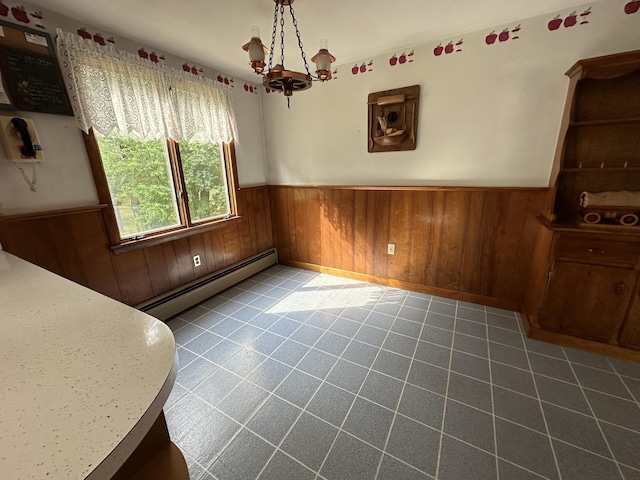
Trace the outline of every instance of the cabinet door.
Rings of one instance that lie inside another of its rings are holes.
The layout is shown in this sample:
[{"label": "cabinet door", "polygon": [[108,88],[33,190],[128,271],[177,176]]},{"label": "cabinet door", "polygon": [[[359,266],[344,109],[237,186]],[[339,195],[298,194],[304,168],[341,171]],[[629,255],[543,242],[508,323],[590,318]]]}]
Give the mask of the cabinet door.
[{"label": "cabinet door", "polygon": [[603,341],[611,340],[624,319],[635,282],[635,271],[630,269],[561,261],[555,261],[540,315],[540,324],[544,327],[581,337]]},{"label": "cabinet door", "polygon": [[640,285],[635,294],[628,312],[626,320],[622,328],[619,338],[621,344],[636,348],[640,348]]}]

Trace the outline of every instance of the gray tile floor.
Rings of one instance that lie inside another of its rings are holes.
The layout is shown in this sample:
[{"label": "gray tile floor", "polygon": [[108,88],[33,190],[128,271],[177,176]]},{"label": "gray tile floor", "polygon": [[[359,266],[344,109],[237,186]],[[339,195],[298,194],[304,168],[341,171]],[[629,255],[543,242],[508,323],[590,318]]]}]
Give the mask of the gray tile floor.
[{"label": "gray tile floor", "polygon": [[183,450],[193,479],[243,480],[368,479],[388,480],[437,479],[640,479],[640,365],[526,339],[517,313],[280,266],[274,266],[168,321],[175,334],[181,367],[165,411],[172,439]]}]

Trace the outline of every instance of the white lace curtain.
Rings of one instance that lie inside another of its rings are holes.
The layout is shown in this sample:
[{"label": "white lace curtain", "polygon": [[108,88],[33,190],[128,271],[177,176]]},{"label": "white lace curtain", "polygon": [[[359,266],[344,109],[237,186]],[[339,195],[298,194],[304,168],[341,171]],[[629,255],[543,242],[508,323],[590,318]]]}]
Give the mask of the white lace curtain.
[{"label": "white lace curtain", "polygon": [[102,46],[73,34],[57,30],[57,47],[62,70],[78,127],[88,134],[90,127],[105,135],[115,131],[142,139],[172,138],[177,141],[194,138],[215,143],[228,143],[238,137],[230,89],[216,84],[213,80],[174,69],[161,64],[156,64],[110,46]]}]

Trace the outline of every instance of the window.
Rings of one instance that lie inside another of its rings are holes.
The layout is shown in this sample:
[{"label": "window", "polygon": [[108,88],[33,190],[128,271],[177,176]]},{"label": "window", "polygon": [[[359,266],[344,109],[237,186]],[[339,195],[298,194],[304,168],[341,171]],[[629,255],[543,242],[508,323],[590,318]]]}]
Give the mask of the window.
[{"label": "window", "polygon": [[106,135],[96,133],[96,138],[121,239],[139,238],[157,232],[190,226],[227,217],[232,214],[223,150],[220,145],[195,140],[178,142],[158,140],[143,141],[133,137],[113,133]]},{"label": "window", "polygon": [[222,153],[219,145],[214,145],[210,143],[194,141],[182,141],[179,145],[179,149],[188,201],[190,217],[194,223],[227,216],[231,213],[226,177],[226,172],[222,159]]},{"label": "window", "polygon": [[172,140],[140,140],[132,136],[113,133],[105,135],[92,131],[84,136],[100,203],[114,207],[105,211],[107,233],[113,249],[116,253],[127,251],[190,235],[196,230],[206,230],[216,228],[224,222],[239,220],[237,215],[235,197],[236,174],[233,142],[229,144],[217,144],[195,140],[176,142]]},{"label": "window", "polygon": [[73,34],[57,31],[57,46],[62,70],[77,124],[83,132],[100,202],[114,207],[105,214],[108,235],[114,251],[136,248],[132,246],[160,242],[167,238],[190,235],[193,229],[215,228],[222,221],[236,217],[234,192],[235,176],[234,140],[237,136],[231,90],[213,80],[144,60],[138,56],[110,47],[106,48]]}]

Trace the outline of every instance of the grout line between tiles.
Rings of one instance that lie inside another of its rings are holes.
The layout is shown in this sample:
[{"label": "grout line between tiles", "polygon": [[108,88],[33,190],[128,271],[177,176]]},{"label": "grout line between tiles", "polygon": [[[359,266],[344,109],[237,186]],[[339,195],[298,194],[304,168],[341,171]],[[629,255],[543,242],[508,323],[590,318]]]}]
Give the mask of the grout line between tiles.
[{"label": "grout line between tiles", "polygon": [[[511,348],[517,349],[523,351],[525,350],[525,348],[512,345],[488,339],[488,334],[487,338],[479,337],[465,333],[440,327],[434,325],[426,324],[430,327],[443,331],[451,332],[455,335],[462,335],[466,337],[484,341],[487,340],[491,343],[500,345]],[[406,337],[414,339],[418,339],[420,341],[439,346],[442,346],[421,338],[403,334],[399,332],[392,331],[392,333]],[[529,353],[531,353],[556,360],[561,361],[567,361],[570,363],[577,363],[570,360],[562,360],[555,356],[549,355],[545,355],[544,353],[534,352],[533,351]],[[519,333],[522,337],[522,333],[514,330],[508,329],[503,328],[481,323],[479,322],[475,322],[479,325],[486,325],[487,327],[498,328],[510,332],[515,333]],[[596,367],[591,366],[578,363],[580,365],[584,367],[592,368],[598,370],[609,373],[614,373],[619,375],[615,369],[612,371],[600,369]],[[233,313],[226,317],[236,321],[250,324],[250,321],[257,317],[254,317],[248,321],[241,320],[236,318],[232,317]],[[275,315],[295,321],[300,321],[295,319],[281,315],[278,313],[270,312],[266,312]],[[480,358],[485,358],[462,350],[453,349],[457,351]],[[373,325],[367,324],[368,326],[377,330],[388,331],[383,328]],[[530,371],[519,367],[501,362],[499,362],[511,367],[520,369],[524,371]],[[399,317],[403,320],[409,321],[418,324],[420,323],[413,320],[401,317]],[[332,332],[338,335],[347,338],[351,339],[351,337],[336,332]],[[269,331],[274,334],[281,336],[285,338],[290,338],[271,331],[267,329],[262,329]],[[379,347],[376,345],[370,344],[359,339],[355,339],[372,346]],[[556,380],[562,381],[564,380],[559,379],[542,374],[540,374]],[[187,322],[192,323],[200,328],[203,328],[194,323],[197,319]],[[204,331],[209,331],[212,333],[217,333],[210,329],[214,327],[210,327]],[[339,318],[346,318],[347,320],[354,321],[357,323],[361,323],[354,320],[349,319],[345,317],[338,317]],[[399,354],[408,358],[408,356],[402,354],[397,352],[392,352]],[[178,329],[177,328],[176,332],[180,330],[185,327],[182,327]],[[473,320],[460,319],[460,320],[471,321]],[[308,319],[301,323],[307,323]],[[309,325],[315,328],[319,328],[313,325]],[[257,328],[262,328],[257,326],[253,325]],[[184,347],[188,341],[182,346]],[[455,317],[449,317],[453,319]],[[535,372],[534,373],[538,374],[540,373]],[[627,378],[633,378],[632,376]],[[190,339],[189,341],[194,340]]]},{"label": "grout line between tiles", "polygon": [[[383,449],[383,453],[380,458],[375,473],[374,480],[378,477],[384,458],[384,454],[387,450],[389,440],[395,424],[395,421],[399,413],[400,405],[403,399],[404,393],[413,364],[419,343],[419,340],[414,347],[413,352],[409,366],[405,376],[401,390],[390,426],[388,430]],[[421,338],[425,323],[423,321],[420,331],[419,338]],[[425,313],[425,320],[429,308],[431,304],[431,299]]]},{"label": "grout line between tiles", "polygon": [[[386,406],[376,402],[376,401],[352,392],[340,386],[323,379],[303,370],[298,369],[297,367],[293,367],[276,359],[271,359],[292,369],[310,376],[318,380],[342,391],[372,403],[377,406],[393,413],[393,410]],[[287,399],[276,394],[275,391],[277,387],[273,388],[274,392],[270,392],[259,385],[250,381],[245,377],[243,377],[221,365],[219,369],[225,371],[246,381],[252,385],[268,392],[270,396],[273,396],[297,408],[300,408],[296,404],[292,403]],[[589,418],[593,418],[592,416],[557,404],[539,399],[543,404],[548,404],[561,409]],[[493,414],[495,415],[495,417],[536,433],[545,433],[525,425],[519,423],[502,416]],[[481,413],[489,413],[484,410],[474,405],[469,404],[457,399],[452,399],[450,400],[473,410],[475,410]],[[422,390],[446,399],[446,396],[442,394],[417,385],[407,381],[406,383],[417,389]],[[415,419],[400,412],[397,412],[398,415],[413,421],[425,427],[439,431],[435,429],[432,426]],[[500,388],[506,391],[527,397],[535,400],[539,400],[535,397],[498,385],[494,385],[495,387]],[[196,396],[201,400],[217,409],[214,405],[210,404],[193,391],[199,384],[191,390],[181,384],[177,384],[188,393],[190,393]],[[634,433],[640,433],[627,427],[603,420],[597,419],[602,422]],[[478,381],[489,384],[488,382],[484,382],[473,377],[455,372],[458,375]],[[396,380],[399,380],[397,378],[387,374],[373,370],[375,372],[386,377]],[[311,415],[327,423],[327,421],[320,417],[310,412],[306,412]],[[363,368],[362,365],[352,362],[349,360],[342,358],[344,361],[352,363]],[[579,446],[571,444],[576,447],[581,448]],[[417,358],[415,361],[420,362]],[[222,402],[226,396],[220,401]],[[172,406],[169,410],[170,410],[174,407]]]},{"label": "grout line between tiles", "polygon": [[[570,362],[570,367],[574,376],[578,382],[578,385],[585,399],[594,420],[611,456],[617,468],[621,478],[625,478],[621,468],[607,438],[604,433],[593,408],[590,401],[588,397],[585,393],[580,381],[580,378],[577,376],[573,367]],[[568,358],[565,351],[565,356]]]},{"label": "grout line between tiles", "polygon": [[[479,340],[487,340],[488,342],[524,351],[525,350],[524,346],[520,347],[504,343],[489,339],[487,333],[487,338],[480,337],[466,333],[462,332],[455,331],[455,329],[451,330],[435,325],[426,324],[433,328],[444,331],[451,332],[455,335],[464,335],[464,336]],[[488,329],[488,327],[495,328],[509,332],[514,333],[519,333],[522,337],[522,333],[519,331],[508,329],[487,324],[488,323],[474,322],[480,325],[485,325]],[[531,352],[551,359],[560,360],[558,357],[553,356],[542,353],[535,352]],[[300,321],[290,317],[286,317],[286,315],[280,315],[279,313],[271,312],[266,311],[268,313],[279,316],[282,318],[287,318],[294,321]],[[410,338],[415,339],[416,337],[393,331],[392,333],[406,337]],[[378,330],[385,331],[388,331],[383,328],[373,325],[367,324],[370,327]],[[440,346],[443,345],[435,344],[427,340],[423,340],[421,337],[417,337],[419,341],[421,341]],[[420,323],[407,318],[399,317],[403,320],[419,324]],[[232,314],[227,316],[227,317],[237,321],[243,322],[245,321],[232,317],[233,313]],[[349,336],[334,332],[334,333],[343,337],[350,338]],[[459,350],[455,351],[460,351],[469,355],[478,356],[471,353]],[[591,368],[598,368],[587,365],[579,364]],[[461,318],[459,320],[468,321],[474,321]],[[206,331],[210,331],[213,333],[217,333],[213,331],[212,332],[211,327]],[[611,371],[605,370],[601,370],[609,373],[613,373]],[[369,311],[370,313],[374,311],[372,307]],[[177,328],[176,332],[180,330],[185,327],[182,327],[178,329]],[[196,319],[188,323],[193,323],[198,319]],[[506,364],[515,368],[519,368],[512,365]],[[454,317],[448,316],[449,318],[454,319]],[[307,323],[306,319],[305,321],[301,323]],[[245,323],[250,323],[250,319],[249,321]],[[360,306],[355,308],[361,308]],[[255,326],[259,329],[260,327]],[[279,334],[272,332],[277,335]],[[248,304],[244,306],[249,306]],[[383,315],[388,315],[387,313]],[[354,319],[350,321],[355,321]],[[203,328],[202,326],[198,328]],[[363,340],[355,339],[361,341]],[[367,343],[366,341],[362,343]],[[570,362],[572,360],[567,360]],[[521,369],[526,371],[526,369]],[[194,339],[190,339],[190,341],[192,340]],[[347,317],[340,317],[345,318]],[[376,312],[379,313],[381,312]],[[197,317],[200,318],[202,317]],[[309,325],[312,326],[314,325]],[[375,346],[377,345],[372,345]],[[393,352],[396,353],[398,352]],[[577,362],[572,362],[575,363]],[[597,369],[600,370],[602,369]]]},{"label": "grout line between tiles", "polygon": [[536,378],[531,369],[531,363],[528,351],[526,347],[526,343],[524,343],[527,360],[531,372],[531,376],[537,398],[538,403],[543,420],[545,428],[546,435],[555,465],[559,480],[562,480],[562,474],[559,465],[556,453],[553,445],[547,420],[546,415],[543,408],[537,383]]},{"label": "grout line between tiles", "polygon": [[[343,420],[338,428],[338,432],[343,431],[346,422],[358,398],[362,389],[365,384],[382,349],[381,346],[377,352],[370,367],[367,368],[367,372],[355,395]],[[321,472],[334,447],[338,437],[339,432],[335,437],[322,462],[317,472]],[[332,367],[326,378],[328,378],[338,362],[336,362]],[[344,353],[357,334],[357,331],[353,338],[345,348],[342,353]],[[388,330],[386,335],[382,342],[383,345],[391,330]],[[359,330],[365,325],[366,319],[365,320]],[[406,295],[403,301],[403,305],[406,300]],[[385,453],[383,449],[382,456],[383,458]],[[381,300],[379,298],[378,302]],[[361,441],[364,439],[360,439]]]},{"label": "grout line between tiles", "polygon": [[[270,394],[263,403],[255,410],[254,414],[243,423],[239,422],[217,407],[209,404],[211,406],[219,413],[240,426],[239,430],[232,437],[220,450],[218,454],[210,463],[207,469],[210,468],[229,445],[239,434],[244,429],[245,429],[266,443],[274,447],[274,451],[265,464],[258,475],[259,476],[269,463],[275,454],[275,453],[280,452],[295,461],[314,474],[318,473],[285,451],[279,448],[279,446],[268,440],[247,426],[250,421],[271,396]],[[194,394],[196,396],[207,403],[206,400],[203,399]],[[297,409],[301,408],[296,406]]]},{"label": "grout line between tiles", "polygon": [[[629,466],[617,461],[614,456],[608,457],[597,452],[595,452],[584,447],[573,444],[572,443],[557,437],[551,435],[551,438],[556,441],[588,453],[605,460],[607,460],[617,465],[619,464],[628,467]],[[624,477],[618,467],[618,469],[622,479]],[[633,467],[629,467],[636,470],[638,470]]]},{"label": "grout line between tiles", "polygon": [[[246,428],[246,425],[260,409],[273,394],[267,390],[266,390],[261,387],[250,382],[247,378],[256,368],[269,358],[267,355],[266,358],[243,376],[239,375],[236,373],[225,368],[225,370],[241,378],[242,380],[223,397],[218,403],[220,406],[224,400],[232,394],[242,383],[244,380],[250,384],[255,386],[268,393],[265,399],[259,404],[251,415],[247,419],[244,423],[241,423],[229,416],[224,412],[215,406],[211,404],[191,390],[187,389],[187,391],[195,396],[212,407],[216,410],[220,412],[235,422],[241,425],[241,427],[232,437],[218,453],[218,455],[212,460],[210,464],[207,468],[211,466],[219,457],[242,430],[242,428]],[[293,367],[292,369],[275,388],[274,391],[289,377],[294,370]],[[273,456],[280,446],[278,445],[271,456],[264,465],[262,471],[270,461]],[[301,323],[296,329],[297,330],[303,324]],[[226,364],[231,359],[229,359],[224,363]],[[198,385],[203,382],[201,382],[193,388],[195,389]],[[223,368],[223,366],[219,366],[219,368]],[[303,357],[298,362],[302,361]],[[295,333],[295,329],[292,333]],[[232,332],[228,335],[230,335],[234,332]],[[238,354],[236,353],[234,356]],[[203,381],[207,379],[205,378]],[[185,389],[187,388],[183,386]],[[293,424],[292,426],[291,428],[293,428]],[[282,439],[286,438],[286,436]]]},{"label": "grout line between tiles", "polygon": [[[446,416],[448,401],[448,394],[450,382],[451,375],[451,371],[453,356],[453,344],[455,339],[455,335],[452,337],[449,356],[449,363],[447,377],[447,381],[445,391],[445,399],[443,408],[441,428],[440,429],[440,438],[438,448],[438,452],[436,470],[436,478],[439,478],[443,438]],[[456,322],[458,318],[454,317],[454,330],[455,332]],[[456,312],[457,310],[457,302],[456,304]]]},{"label": "grout line between tiles", "polygon": [[495,404],[494,399],[493,376],[493,370],[491,356],[491,351],[489,337],[489,329],[487,324],[486,330],[487,328],[487,351],[489,367],[489,378],[490,386],[489,386],[491,402],[491,410],[493,431],[494,441],[494,450],[496,473],[496,479],[500,480],[499,458],[498,453],[497,438],[496,419]]},{"label": "grout line between tiles", "polygon": [[[221,365],[215,363],[203,356],[199,355],[194,352],[192,352],[185,347],[181,347],[197,356],[198,357],[202,358],[207,361],[212,363],[219,368],[223,368],[230,373],[235,375],[239,375],[237,373],[224,367],[224,365],[230,361],[234,357],[228,358],[226,362]],[[580,415],[589,416],[581,412],[571,409],[561,405],[558,405],[552,402],[541,400],[545,403],[548,403],[563,409],[576,413]],[[535,400],[539,400],[537,397],[531,396],[518,391],[513,390],[503,386],[497,385],[498,387],[511,392],[526,396]],[[617,399],[622,400],[629,402],[630,400],[615,396],[615,395],[608,394],[605,392],[599,392],[599,391],[586,388],[583,389],[596,392],[609,396]],[[256,352],[267,357],[263,361],[263,362],[270,358],[275,361],[284,365],[291,367],[291,366],[279,360],[274,358],[270,355],[266,355],[260,352]],[[625,426],[606,421],[607,420],[601,420],[605,423],[614,425],[629,431],[636,432],[636,431]],[[543,377],[544,377],[574,386],[578,386],[576,384],[562,380],[535,373]],[[346,362],[362,367],[362,365],[347,359],[333,355],[326,352],[322,352],[334,357],[338,359],[342,358]],[[490,384],[490,383],[480,379],[471,376],[456,372],[456,374],[484,383]],[[417,388],[428,391],[437,395],[444,396],[437,392],[432,391],[423,387],[407,382],[408,383]],[[296,369],[301,372],[314,377],[322,381],[323,379],[319,378],[312,374],[303,370],[298,369],[296,366],[292,368]],[[380,374],[390,378],[396,379],[397,378],[380,371],[373,370]],[[349,391],[344,389],[338,385],[331,384],[330,382],[327,382],[335,387],[350,393]],[[309,348],[314,348],[296,341],[292,339],[288,339],[305,346]],[[438,368],[444,370],[445,369],[436,365],[428,364],[427,364],[433,366],[431,367]],[[195,359],[184,366],[190,365]],[[386,409],[388,408],[380,404],[380,406]],[[395,353],[387,350],[383,350],[388,352]],[[237,345],[242,347],[241,343]],[[512,365],[505,364],[504,365],[510,366]],[[526,369],[522,371],[528,372]],[[421,361],[416,359],[416,361],[421,362]],[[203,379],[202,382],[206,380],[207,379]],[[183,387],[185,385],[179,384]],[[471,408],[477,408],[472,406],[471,406]],[[179,369],[182,370],[183,366]],[[458,403],[464,403],[463,401]],[[477,358],[482,358],[481,356]],[[421,363],[426,363],[425,361]],[[499,361],[495,363],[500,363]],[[360,398],[365,398],[364,396]],[[370,401],[372,400],[366,399]],[[369,345],[371,344],[366,344]],[[378,348],[380,347],[375,347]],[[518,367],[513,367],[516,368]],[[372,402],[375,403],[377,402]]]},{"label": "grout line between tiles", "polygon": [[[603,459],[611,461],[615,463],[616,461],[615,458],[605,456],[599,453],[578,445],[576,445],[570,442],[555,436],[549,434],[549,438],[565,444],[577,449],[594,455]],[[511,424],[541,435],[545,435],[544,433],[538,430],[532,428],[528,426],[520,424],[510,419],[499,416],[495,417]],[[625,464],[621,462],[616,462],[618,463],[634,470],[640,471],[640,469]],[[521,468],[526,469],[526,468],[518,464],[498,456],[502,460],[507,461]]]},{"label": "grout line between tiles", "polygon": [[609,358],[605,357],[607,361],[611,366],[617,377],[618,377],[625,387],[631,398],[635,400],[636,404],[640,405],[640,394],[637,398],[634,394],[615,367],[611,362]]},{"label": "grout line between tiles", "polygon": [[[556,404],[547,400],[543,400],[535,396],[528,395],[528,394],[499,385],[494,385],[510,392],[516,393],[538,401],[538,400],[578,414],[584,416],[591,417],[582,412],[574,410],[565,406]],[[219,368],[223,368],[230,373],[237,375],[237,373],[224,367],[237,353],[221,365],[210,360],[203,355],[205,354],[198,354],[190,350],[185,346],[179,347],[182,348],[197,356],[196,358],[183,367],[180,367],[180,370],[194,362],[199,357],[215,365]],[[492,362],[504,365],[529,373],[536,375],[573,386],[578,387],[576,383],[569,382],[565,380],[560,379],[524,369],[508,364],[495,361]],[[581,387],[585,390],[592,391],[618,399],[633,403],[633,402],[628,399],[617,396],[609,393],[591,389],[587,387]],[[287,366],[292,367],[276,358],[272,358],[273,353],[277,350],[277,348],[269,355],[253,350],[258,354],[266,356],[262,363],[268,359],[272,359],[272,360]],[[273,332],[269,332],[282,338],[299,344],[311,349],[315,347],[303,343],[289,337],[284,337]],[[330,353],[318,350],[337,359],[341,359],[349,363],[365,368],[362,365],[340,356],[336,356]],[[478,381],[492,386],[492,382],[488,382],[469,375],[453,371],[458,375]],[[637,431],[625,426],[616,424],[605,420],[600,420],[605,423],[613,425],[623,429],[638,433]],[[411,385],[422,390],[425,390],[437,395],[445,397],[446,396],[407,381]],[[355,340],[386,352],[397,354],[399,353],[384,349],[375,345],[359,341],[361,340]],[[415,361],[423,363],[442,370],[446,370],[445,368],[422,361],[416,358]],[[480,359],[487,360],[483,357],[481,357],[458,350],[453,349],[452,352],[457,352],[466,354]],[[323,381],[324,380],[306,371],[293,367],[294,369]],[[248,348],[249,346],[237,343],[227,337],[223,337],[223,338],[243,348]],[[387,377],[392,378],[397,380],[397,378],[369,367],[376,372]],[[327,382],[328,383],[333,386],[349,393],[353,393],[337,385]],[[386,409],[388,409],[386,406],[377,404],[377,403],[365,397],[361,397]],[[481,411],[482,410],[470,405],[466,405]],[[442,346],[437,344],[431,344],[433,345]],[[232,331],[229,335],[233,335]],[[465,403],[459,401],[457,403]],[[206,381],[206,378],[201,381]],[[183,387],[185,386],[179,383]],[[304,355],[306,356],[309,352]],[[348,348],[348,346],[344,349]],[[407,358],[409,357],[403,356]]]},{"label": "grout line between tiles", "polygon": [[[189,458],[190,460],[201,468],[203,472],[201,473],[207,473],[207,475],[211,475],[207,470],[201,463],[196,460],[185,450],[178,445],[178,447],[184,456]],[[201,478],[202,474],[201,475],[196,478]],[[185,460],[186,462],[186,457]]]},{"label": "grout line between tiles", "polygon": [[[287,431],[282,437],[280,441],[276,447],[276,449],[269,459],[267,461],[260,472],[259,471],[258,477],[261,475],[266,467],[271,461],[276,451],[280,450],[284,451],[281,447],[284,442],[299,420],[306,411],[306,408],[313,399],[318,391],[321,387],[323,383],[321,382],[307,401],[303,407],[299,407],[298,405],[294,405],[300,410],[300,412]],[[280,384],[273,389],[273,393],[269,393],[271,395],[291,403],[287,400],[280,397],[275,393],[277,390],[296,369],[297,365],[305,359],[312,350],[313,346],[311,346],[309,349],[300,359],[285,378],[284,378]],[[320,477],[320,473],[321,467],[316,470],[311,470],[316,474],[316,478]],[[321,335],[314,343],[314,345],[323,337]],[[321,420],[331,425],[330,423],[325,421],[324,419],[319,419]],[[247,421],[247,424],[255,414]],[[317,416],[307,412],[317,418]],[[332,368],[335,367],[335,362]],[[326,375],[328,376],[330,372]],[[314,378],[318,377],[312,376]],[[259,409],[255,412],[259,411]]]},{"label": "grout line between tiles", "polygon": [[[323,384],[326,383],[324,379],[320,379],[320,384],[317,388],[314,393],[302,408],[300,413],[289,429],[283,437],[280,442],[276,447],[276,451],[281,449],[280,447],[287,437],[295,425],[302,415],[304,413],[306,413],[326,423],[332,427],[335,428],[335,426],[323,419],[312,413],[307,410],[307,406],[312,402],[315,397],[315,396]],[[321,476],[319,472],[320,472],[325,461],[331,451],[332,448],[340,432],[342,431],[345,433],[349,433],[347,432],[342,430],[341,427],[338,427],[338,432],[332,443],[332,444],[327,453],[321,465],[318,469],[317,477],[323,478],[325,478]],[[313,345],[305,355],[300,359],[296,365],[296,368],[298,364],[303,361],[315,345],[322,337],[319,337]],[[329,376],[331,372],[337,363],[337,360],[332,366],[325,378]],[[291,373],[296,369],[295,366],[292,370],[285,378],[280,384],[282,384]],[[344,353],[353,339],[351,339],[349,343],[345,347],[342,352],[343,353]],[[263,468],[260,473],[261,474],[264,469],[271,459],[275,453],[272,456],[267,462]],[[271,395],[277,397],[275,398],[280,398],[275,393],[276,387]],[[366,376],[360,388],[361,389],[364,384],[364,381],[366,381]],[[325,329],[325,333],[329,330],[330,326]],[[364,321],[360,326],[359,329],[364,325]],[[355,403],[355,399],[358,395],[354,396],[354,401]],[[281,399],[288,402],[289,403],[287,399]],[[342,357],[340,356],[336,358],[340,359]],[[346,417],[345,415],[345,421],[348,415],[348,412]],[[337,319],[337,316],[334,321],[334,323]],[[303,372],[308,375],[310,375],[306,372]],[[250,419],[246,422],[248,423],[251,419]],[[297,408],[301,408],[299,407],[296,405]],[[359,365],[362,369],[363,367]],[[315,377],[313,378],[317,378],[319,377]],[[344,425],[344,421],[343,419],[343,423]]]},{"label": "grout line between tiles", "polygon": [[[248,430],[252,433],[268,443],[272,445],[272,443],[263,438],[255,432],[247,427],[248,424],[253,418],[256,414],[272,396],[279,398],[281,398],[274,394],[278,387],[283,384],[290,375],[295,371],[296,371],[295,367],[287,366],[291,367],[291,371],[273,388],[273,393],[255,384],[247,379],[251,372],[256,369],[259,365],[258,365],[244,376],[239,376],[243,380],[237,384],[226,396],[221,399],[218,405],[221,405],[224,400],[234,391],[238,388],[242,381],[245,381],[263,390],[268,394],[264,400],[257,406],[252,414],[248,417],[244,423],[238,422],[216,406],[209,404],[218,411],[229,418],[235,422],[240,424],[241,427],[232,438],[220,451],[217,457],[211,462],[210,467],[215,462],[237,435],[241,432],[243,428]],[[267,461],[266,461],[258,475],[259,477],[270,462],[275,455],[276,451],[280,451],[290,457],[293,458],[290,454],[280,448],[285,439],[304,412],[304,408],[300,409],[297,405],[294,406],[302,411],[300,413],[287,432],[280,441],[278,445],[275,445],[275,449],[274,451]],[[306,468],[317,474],[317,472],[301,462],[294,458],[297,462],[302,464]],[[296,366],[304,359],[311,350],[311,348],[296,364]],[[192,393],[196,396],[207,403],[206,401],[193,392]],[[262,363],[267,360],[271,356],[267,356],[267,357]],[[316,342],[319,341],[320,337]],[[312,400],[310,398],[309,402]],[[294,331],[292,334],[296,332]]]},{"label": "grout line between tiles", "polygon": [[547,476],[546,478],[545,476],[535,472],[523,466],[501,457],[497,457],[504,462],[517,467],[518,468],[523,470],[535,476],[545,480],[549,480]]}]

